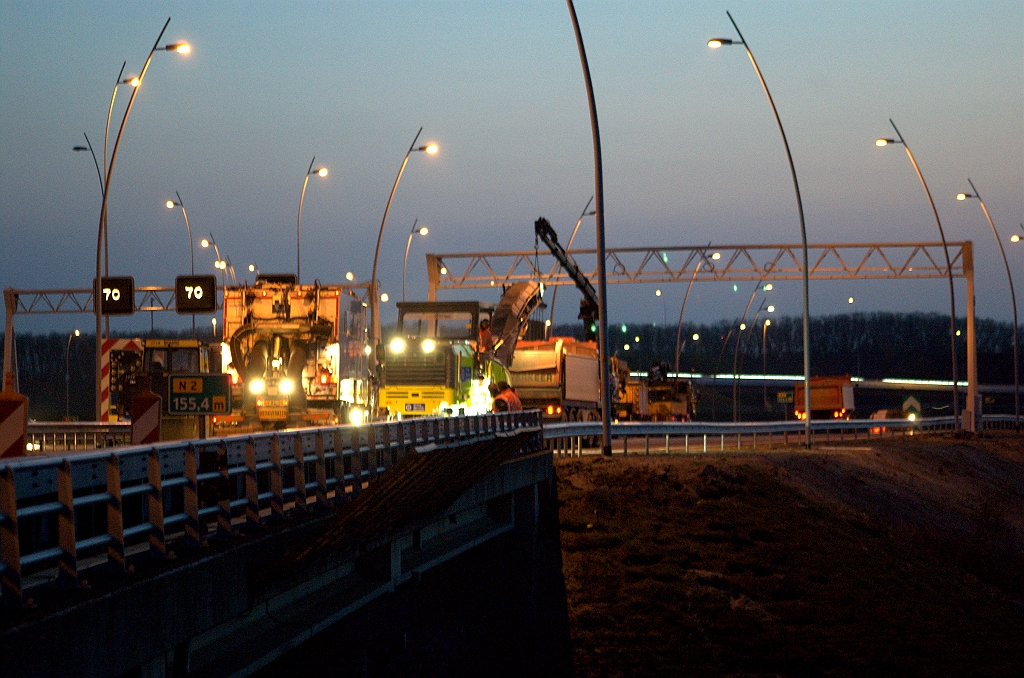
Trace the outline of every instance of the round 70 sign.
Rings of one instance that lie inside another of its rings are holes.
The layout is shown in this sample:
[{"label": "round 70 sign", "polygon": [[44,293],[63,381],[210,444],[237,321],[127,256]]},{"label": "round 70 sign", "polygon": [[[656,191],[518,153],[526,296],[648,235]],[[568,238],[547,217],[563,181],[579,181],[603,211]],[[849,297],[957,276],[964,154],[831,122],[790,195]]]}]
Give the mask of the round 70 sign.
[{"label": "round 70 sign", "polygon": [[231,413],[231,400],[228,374],[171,374],[168,380],[168,413],[172,415],[206,415]]}]

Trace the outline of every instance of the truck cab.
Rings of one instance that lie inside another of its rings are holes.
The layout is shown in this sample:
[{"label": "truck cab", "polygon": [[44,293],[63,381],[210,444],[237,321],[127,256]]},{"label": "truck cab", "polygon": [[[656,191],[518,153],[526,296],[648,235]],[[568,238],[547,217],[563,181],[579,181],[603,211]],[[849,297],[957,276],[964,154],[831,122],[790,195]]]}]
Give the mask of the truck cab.
[{"label": "truck cab", "polygon": [[492,381],[508,380],[504,369],[489,358],[489,331],[480,327],[489,325],[495,310],[494,304],[474,301],[450,301],[446,302],[398,302],[399,317],[396,327],[384,344],[383,351],[380,405],[390,418],[452,413],[459,414],[490,410],[490,397],[485,386]]}]

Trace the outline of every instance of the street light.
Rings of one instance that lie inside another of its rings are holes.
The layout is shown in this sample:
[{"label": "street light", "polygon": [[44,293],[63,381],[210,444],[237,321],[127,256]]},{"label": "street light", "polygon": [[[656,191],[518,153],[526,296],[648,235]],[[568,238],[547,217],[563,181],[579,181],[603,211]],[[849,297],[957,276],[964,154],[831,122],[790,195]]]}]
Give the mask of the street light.
[{"label": "street light", "polygon": [[572,0],[566,0],[573,27],[581,63],[587,95],[592,133],[594,164],[596,234],[598,314],[599,321],[598,325],[599,377],[601,389],[602,445],[602,456],[611,456],[611,383],[609,373],[610,366],[608,353],[607,332],[608,321],[607,310],[607,289],[603,178],[603,161],[596,104],[590,71],[582,35],[574,5]]},{"label": "street light", "polygon": [[[431,156],[438,152],[438,145],[432,142],[417,148],[416,143],[423,129],[421,125],[404,157],[389,196],[383,216],[376,245],[370,284],[370,311],[372,315],[372,331],[371,342],[374,347],[378,345],[380,338],[379,299],[377,273],[379,255],[383,233],[391,205],[401,178],[412,152],[424,152]],[[377,372],[379,364],[374,350],[373,368],[374,372],[372,376],[373,386],[371,396],[372,403],[369,415],[371,421],[375,421],[378,407],[378,388],[379,382]]]},{"label": "street light", "polygon": [[[745,321],[753,300],[758,290],[761,289],[762,281],[759,280],[750,297],[739,325],[734,355],[733,376],[733,418],[734,422],[738,422],[738,382],[739,380],[737,367],[740,344],[742,337],[741,333],[747,329]],[[755,315],[761,311],[760,307]],[[762,300],[762,306],[766,301]]]},{"label": "street light", "polygon": [[[216,259],[214,263],[215,268],[222,271],[222,285],[226,287],[229,276],[232,284],[237,286],[237,278],[229,257],[222,257],[212,232],[210,232],[209,237],[201,240],[200,244],[203,249],[208,248],[212,245],[215,251]],[[249,272],[255,271],[258,276],[259,272],[255,264],[249,264]]]},{"label": "street light", "polygon": [[[96,421],[101,420],[102,395],[101,391],[102,371],[102,310],[101,297],[102,293],[101,264],[111,182],[117,155],[126,125],[137,94],[153,57],[171,19],[170,16],[162,28],[148,56],[135,85],[123,116],[105,174],[103,196],[99,221],[95,276],[93,294],[93,302],[96,324],[95,359],[95,404]],[[174,51],[180,54],[188,54],[191,50],[190,46],[186,49],[187,43],[173,43]]]},{"label": "street light", "polygon": [[300,282],[300,270],[301,241],[300,237],[301,233],[301,218],[304,196],[308,182],[309,177],[314,174],[322,178],[327,176],[329,170],[325,167],[321,167],[315,170],[312,168],[315,161],[314,155],[305,175],[299,202],[297,222],[297,266],[296,283]]},{"label": "street light", "polygon": [[[951,357],[954,425],[957,431],[960,427],[959,410],[957,386],[957,366],[955,336],[955,297],[953,275],[949,252],[940,219],[929,189],[912,153],[895,124],[890,117],[890,123],[896,132],[898,139],[886,138],[880,138],[875,141],[876,146],[881,147],[897,144],[903,145],[924,189],[932,210],[937,225],[944,251],[947,268],[950,296],[950,323]],[[970,429],[973,430],[973,422]]]},{"label": "street light", "polygon": [[429,232],[427,227],[420,227],[419,229],[415,228],[418,221],[418,217],[414,222],[408,238],[407,245],[405,252],[405,257],[403,265],[403,290],[402,301],[405,302],[406,298],[406,272],[408,257],[413,236],[418,233],[422,236],[426,236]]},{"label": "street light", "polygon": [[[675,362],[674,369],[678,374],[681,349],[680,343],[683,317],[690,291],[702,265],[706,263],[709,270],[714,270],[714,264],[707,262],[706,251],[702,250],[700,253],[700,259],[697,263],[688,285],[681,308],[679,318],[677,325],[677,333],[675,349]],[[716,252],[712,255],[712,259],[720,259],[720,254]],[[709,241],[708,246],[711,246]]]},{"label": "street light", "polygon": [[656,289],[655,295],[662,298],[663,306],[663,325],[667,327],[667,308],[666,301],[663,295],[661,289]]},{"label": "street light", "polygon": [[[766,339],[767,329],[771,324],[771,318],[766,318],[763,323],[762,340],[763,377],[763,399],[764,407],[766,412],[770,411],[769,402],[767,398],[767,366]],[[768,312],[772,312],[775,308],[769,305]]]},{"label": "street light", "polygon": [[[194,275],[194,248],[192,235],[186,209],[178,191],[175,191],[177,199],[178,198],[177,202],[170,200],[166,200],[166,207],[171,210],[176,206],[180,207],[184,218],[188,233],[190,248],[191,276]],[[193,339],[195,336],[195,315],[193,312],[192,317],[192,327]]]},{"label": "street light", "polygon": [[70,380],[69,353],[72,338],[80,336],[80,330],[76,328],[68,336],[65,358],[66,368],[66,375],[65,379],[66,387],[66,408],[65,421],[70,421],[70,408],[69,404]]},{"label": "street light", "polygon": [[805,410],[807,414],[805,421],[805,444],[809,449],[811,445],[810,385],[810,348],[809,325],[809,260],[805,221],[801,196],[794,164],[786,136],[777,110],[771,95],[752,52],[731,14],[727,10],[727,14],[739,37],[739,42],[726,38],[714,38],[708,41],[708,47],[715,49],[726,45],[743,44],[768,100],[782,138],[791,172],[799,215],[803,254],[803,334]]},{"label": "street light", "polygon": [[[973,194],[961,193],[956,196],[959,202],[970,198],[977,199],[989,223],[1002,255],[1010,289],[1014,320],[1013,327],[1014,395],[1015,426],[1019,431],[1020,427],[1019,384],[1018,343],[1017,328],[1018,324],[1017,307],[1015,299],[1015,293],[1010,269],[1004,247],[991,217],[984,202],[972,181],[968,178]],[[1010,240],[1016,243],[1020,237],[1015,234]]]},{"label": "street light", "polygon": [[76,152],[88,151],[91,153],[97,173],[99,181],[101,194],[101,199],[104,191],[104,185],[103,176],[97,158],[87,134],[83,132],[85,138],[88,146],[75,145],[72,150]]}]

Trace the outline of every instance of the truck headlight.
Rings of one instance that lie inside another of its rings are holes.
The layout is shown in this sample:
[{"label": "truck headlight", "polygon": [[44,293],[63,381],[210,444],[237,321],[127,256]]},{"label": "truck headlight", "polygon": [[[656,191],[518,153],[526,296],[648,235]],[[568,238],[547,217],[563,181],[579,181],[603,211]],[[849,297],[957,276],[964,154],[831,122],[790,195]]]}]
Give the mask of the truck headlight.
[{"label": "truck headlight", "polygon": [[432,339],[428,339],[423,340],[421,344],[421,349],[423,353],[430,353],[434,351],[436,347],[436,342]]},{"label": "truck headlight", "polygon": [[349,412],[349,420],[351,424],[356,425],[360,425],[364,423],[365,415],[364,411],[360,408],[356,407],[352,407]]},{"label": "truck headlight", "polygon": [[264,392],[266,388],[266,384],[264,380],[260,378],[254,378],[249,383],[249,390],[253,395],[258,395]]},{"label": "truck headlight", "polygon": [[406,348],[406,344],[405,340],[399,337],[396,337],[391,340],[389,344],[389,348],[392,353],[399,354],[404,352]]},{"label": "truck headlight", "polygon": [[295,384],[293,380],[289,378],[285,378],[280,381],[278,385],[279,392],[285,395],[289,395],[293,392],[295,388]]}]

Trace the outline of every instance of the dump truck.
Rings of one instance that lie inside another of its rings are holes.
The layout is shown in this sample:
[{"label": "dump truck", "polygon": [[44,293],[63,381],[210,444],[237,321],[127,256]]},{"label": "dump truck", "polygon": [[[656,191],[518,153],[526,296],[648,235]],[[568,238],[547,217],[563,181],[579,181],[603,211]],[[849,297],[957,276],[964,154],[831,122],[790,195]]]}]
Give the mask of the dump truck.
[{"label": "dump truck", "polygon": [[[848,419],[852,417],[854,410],[854,396],[852,378],[847,376],[829,376],[811,377],[810,384],[810,394],[812,419]],[[794,405],[796,419],[806,419],[806,414],[802,409],[805,401],[804,388],[804,383],[800,381],[795,383],[794,390]]]},{"label": "dump truck", "polygon": [[519,342],[508,370],[511,381],[525,409],[540,409],[545,420],[574,421],[589,421],[597,419],[600,405],[599,357],[596,343],[591,341],[579,341],[571,337],[553,337],[547,340]]},{"label": "dump truck", "polygon": [[692,419],[696,412],[697,394],[693,382],[687,379],[669,375],[666,362],[652,366],[646,376],[630,375],[626,383],[625,393],[616,409],[620,419],[639,421],[686,421]]}]

